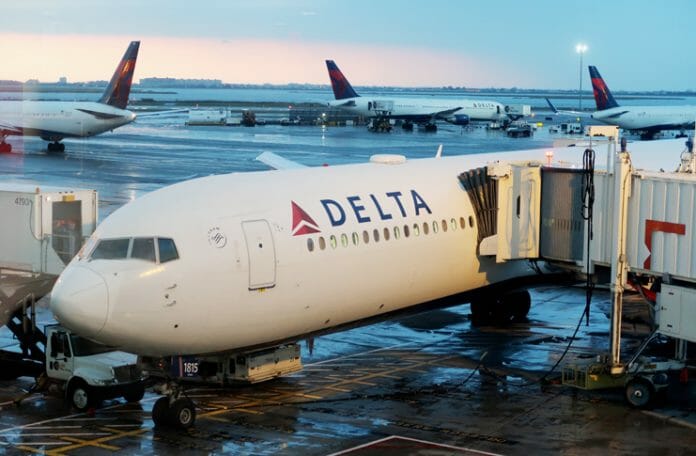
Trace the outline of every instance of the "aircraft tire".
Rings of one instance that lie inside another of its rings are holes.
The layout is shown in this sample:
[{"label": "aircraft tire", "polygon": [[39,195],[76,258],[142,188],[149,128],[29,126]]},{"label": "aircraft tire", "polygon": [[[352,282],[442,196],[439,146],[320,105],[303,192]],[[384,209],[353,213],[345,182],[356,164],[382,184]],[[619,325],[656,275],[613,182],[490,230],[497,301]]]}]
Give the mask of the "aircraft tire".
[{"label": "aircraft tire", "polygon": [[153,406],[151,415],[155,427],[165,427],[168,423],[167,418],[169,414],[169,398],[164,396],[158,399]]},{"label": "aircraft tire", "polygon": [[175,427],[183,430],[188,429],[194,425],[196,417],[195,403],[187,398],[180,398],[173,403],[168,413],[171,424]]}]

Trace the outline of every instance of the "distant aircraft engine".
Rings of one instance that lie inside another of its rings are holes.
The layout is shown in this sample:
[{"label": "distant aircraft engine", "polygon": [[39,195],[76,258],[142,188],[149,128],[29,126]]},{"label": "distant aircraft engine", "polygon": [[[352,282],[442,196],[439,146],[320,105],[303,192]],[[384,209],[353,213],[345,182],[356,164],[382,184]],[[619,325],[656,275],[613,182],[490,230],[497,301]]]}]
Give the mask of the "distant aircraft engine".
[{"label": "distant aircraft engine", "polygon": [[468,115],[464,114],[456,114],[446,119],[448,122],[456,125],[465,126],[469,124],[470,123],[470,119]]}]

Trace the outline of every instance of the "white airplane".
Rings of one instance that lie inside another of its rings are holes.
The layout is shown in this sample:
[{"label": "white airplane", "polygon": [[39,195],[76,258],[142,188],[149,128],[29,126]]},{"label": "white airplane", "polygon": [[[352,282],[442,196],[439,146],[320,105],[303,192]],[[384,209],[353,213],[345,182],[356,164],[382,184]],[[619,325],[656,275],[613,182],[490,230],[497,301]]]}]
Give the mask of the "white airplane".
[{"label": "white airplane", "polygon": [[0,152],[9,153],[12,149],[11,145],[5,141],[6,137],[12,135],[38,136],[49,142],[48,152],[63,152],[66,146],[60,142],[63,138],[93,136],[116,128],[134,121],[137,115],[126,109],[140,43],[139,41],[132,41],[127,49],[102,97],[96,102],[38,101],[1,101],[0,106]]},{"label": "white airplane", "polygon": [[625,130],[639,131],[642,139],[652,139],[656,133],[662,130],[674,130],[693,129],[696,121],[696,106],[620,106],[615,100],[608,87],[595,66],[589,66],[589,70],[597,109],[592,115],[594,119],[607,124],[616,125]]},{"label": "white airplane", "polygon": [[[499,262],[482,247],[497,234],[488,216],[496,211],[484,203],[496,200],[487,190],[492,181],[480,167],[498,160],[536,160],[545,164],[550,156],[562,163],[581,163],[582,147],[443,157],[407,160],[402,156],[374,156],[369,163],[307,168],[285,160],[265,160],[288,169],[211,176],[178,183],[149,193],[119,208],[104,220],[59,278],[51,294],[50,308],[59,322],[80,335],[129,352],[161,360],[162,366],[172,366],[185,356],[208,356],[264,349],[387,316],[414,306],[443,306],[472,301],[472,319],[493,314],[505,319],[525,317],[530,305],[529,293],[509,290],[538,278],[524,259]],[[168,423],[187,428],[195,418],[195,406],[174,386],[156,403],[152,413],[156,424]],[[518,218],[532,212],[530,198],[516,197]],[[641,166],[640,156],[633,155],[634,165]]]},{"label": "white airplane", "polygon": [[458,125],[467,125],[471,121],[502,121],[509,118],[506,108],[503,104],[494,101],[471,99],[442,99],[419,97],[401,97],[397,98],[387,97],[360,97],[337,66],[333,60],[325,60],[334,93],[335,100],[328,103],[329,106],[342,109],[366,118],[397,119],[406,121],[408,126],[415,123],[424,125],[428,130],[436,130],[435,121],[442,120]]}]

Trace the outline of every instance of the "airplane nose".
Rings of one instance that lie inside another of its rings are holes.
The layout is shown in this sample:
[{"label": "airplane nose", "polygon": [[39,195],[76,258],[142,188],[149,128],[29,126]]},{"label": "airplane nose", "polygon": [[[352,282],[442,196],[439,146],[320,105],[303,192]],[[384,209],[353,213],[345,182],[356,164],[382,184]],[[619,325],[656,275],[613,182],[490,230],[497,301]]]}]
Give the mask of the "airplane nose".
[{"label": "airplane nose", "polygon": [[59,278],[51,293],[50,307],[57,320],[65,327],[85,337],[95,337],[105,325],[108,313],[108,291],[104,279],[95,271],[80,265],[74,265],[66,268]]}]

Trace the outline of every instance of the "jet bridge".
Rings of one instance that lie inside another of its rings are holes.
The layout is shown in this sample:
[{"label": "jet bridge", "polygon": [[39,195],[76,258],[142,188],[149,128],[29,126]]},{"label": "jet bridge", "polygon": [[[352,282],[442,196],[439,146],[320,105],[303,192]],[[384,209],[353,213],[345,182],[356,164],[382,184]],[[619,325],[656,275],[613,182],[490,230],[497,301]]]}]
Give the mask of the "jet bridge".
[{"label": "jet bridge", "polygon": [[[648,391],[657,389],[655,363],[641,363],[638,353],[626,363],[620,359],[621,318],[623,291],[630,286],[655,300],[656,328],[650,339],[660,334],[677,339],[676,359],[668,367],[685,366],[687,342],[696,342],[696,192],[696,154],[691,143],[683,153],[678,172],[639,171],[632,168],[629,152],[610,139],[606,144],[609,170],[594,170],[593,166],[577,169],[539,162],[499,163],[462,173],[459,177],[472,202],[479,229],[478,255],[494,257],[499,262],[522,259],[539,260],[584,274],[594,274],[595,279],[609,284],[613,294],[611,352],[600,370],[606,372],[610,385],[626,384],[628,401],[641,406]],[[592,375],[574,370],[567,384],[573,384],[579,378],[598,378],[595,365]],[[585,154],[594,155],[594,150],[588,149]],[[643,366],[653,366],[648,373]]]},{"label": "jet bridge", "polygon": [[35,361],[43,355],[39,346],[44,342],[43,335],[35,326],[34,303],[49,293],[58,275],[80,249],[84,240],[94,232],[97,222],[97,192],[92,190],[69,190],[51,187],[40,187],[23,184],[2,183],[0,190],[0,327],[6,325],[19,341],[22,354],[0,350],[0,361],[4,366],[5,375],[19,370],[33,372],[31,360]]}]

